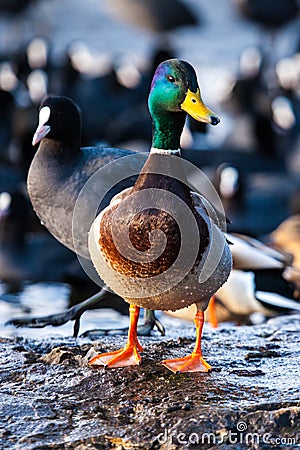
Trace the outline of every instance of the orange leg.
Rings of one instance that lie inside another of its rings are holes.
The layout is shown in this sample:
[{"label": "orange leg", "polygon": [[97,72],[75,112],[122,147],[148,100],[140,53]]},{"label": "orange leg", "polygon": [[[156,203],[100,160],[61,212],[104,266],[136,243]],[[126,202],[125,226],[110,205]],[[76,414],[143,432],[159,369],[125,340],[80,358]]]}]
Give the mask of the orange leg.
[{"label": "orange leg", "polygon": [[143,351],[142,347],[138,341],[137,334],[137,326],[139,315],[140,308],[135,305],[130,305],[129,311],[130,313],[130,322],[128,334],[128,338],[127,343],[124,348],[113,352],[106,353],[100,354],[92,358],[89,362],[90,365],[105,366],[111,368],[115,368],[136,365],[140,365],[141,359],[139,352]]},{"label": "orange leg", "polygon": [[210,300],[207,310],[208,316],[208,320],[210,324],[213,328],[218,328],[219,323],[218,322],[216,311],[216,299],[215,295],[213,295]]},{"label": "orange leg", "polygon": [[202,356],[201,345],[201,339],[204,320],[204,311],[197,310],[194,320],[196,328],[196,340],[195,347],[191,355],[181,358],[172,359],[163,361],[162,364],[174,373],[179,372],[207,372],[211,370],[211,366],[204,360]]}]

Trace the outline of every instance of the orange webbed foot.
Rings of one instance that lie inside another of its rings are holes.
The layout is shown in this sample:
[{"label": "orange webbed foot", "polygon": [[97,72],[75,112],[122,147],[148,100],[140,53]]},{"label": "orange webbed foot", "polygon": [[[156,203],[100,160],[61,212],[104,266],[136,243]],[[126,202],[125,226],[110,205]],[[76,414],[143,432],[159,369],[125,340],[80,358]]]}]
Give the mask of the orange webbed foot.
[{"label": "orange webbed foot", "polygon": [[194,321],[196,326],[196,340],[195,347],[193,351],[190,355],[180,358],[172,359],[163,361],[162,364],[170,370],[175,373],[180,372],[209,372],[212,368],[204,359],[202,356],[201,345],[201,339],[204,320],[204,314],[202,310],[197,310]]},{"label": "orange webbed foot", "polygon": [[139,314],[139,307],[131,304],[129,309],[130,315],[130,323],[127,343],[124,348],[113,352],[110,352],[97,355],[89,361],[89,365],[102,366],[113,368],[117,368],[129,366],[139,365],[141,361],[141,357],[139,353],[143,351],[143,349],[138,340],[137,335],[137,325]]},{"label": "orange webbed foot", "polygon": [[186,372],[209,372],[212,368],[204,359],[200,353],[193,353],[189,355],[182,358],[171,359],[162,361],[162,364],[174,373],[181,372],[181,373]]},{"label": "orange webbed foot", "polygon": [[89,365],[104,366],[110,368],[117,368],[129,366],[139,365],[141,361],[141,357],[139,351],[144,350],[138,342],[134,345],[127,345],[122,349],[112,352],[105,353],[97,355],[89,361]]}]

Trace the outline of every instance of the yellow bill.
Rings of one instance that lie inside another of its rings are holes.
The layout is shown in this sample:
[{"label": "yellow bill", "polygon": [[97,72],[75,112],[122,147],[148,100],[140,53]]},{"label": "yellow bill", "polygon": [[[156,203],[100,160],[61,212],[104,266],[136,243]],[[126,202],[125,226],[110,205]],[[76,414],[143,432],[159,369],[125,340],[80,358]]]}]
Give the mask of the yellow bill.
[{"label": "yellow bill", "polygon": [[217,125],[220,121],[219,117],[204,104],[201,97],[200,91],[198,88],[195,94],[192,91],[188,90],[184,102],[180,105],[183,110],[196,120],[201,122],[208,123],[213,125]]}]

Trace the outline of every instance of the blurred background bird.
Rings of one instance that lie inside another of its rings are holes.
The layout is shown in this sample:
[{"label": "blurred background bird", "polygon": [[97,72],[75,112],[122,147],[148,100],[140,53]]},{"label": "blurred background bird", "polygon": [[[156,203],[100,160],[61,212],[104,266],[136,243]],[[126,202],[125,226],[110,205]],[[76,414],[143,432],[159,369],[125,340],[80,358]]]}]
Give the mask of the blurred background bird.
[{"label": "blurred background bird", "polygon": [[[220,322],[234,322],[238,324],[251,324],[262,322],[268,318],[282,314],[287,314],[300,311],[299,290],[296,281],[291,279],[291,274],[298,270],[294,262],[293,255],[285,251],[279,252],[257,240],[244,235],[226,234],[227,239],[231,244],[230,246],[233,258],[233,269],[227,281],[216,293],[210,302],[206,315],[206,320],[210,322],[213,327],[217,327]],[[191,307],[174,312],[167,312],[171,316],[191,321],[195,310]]]}]

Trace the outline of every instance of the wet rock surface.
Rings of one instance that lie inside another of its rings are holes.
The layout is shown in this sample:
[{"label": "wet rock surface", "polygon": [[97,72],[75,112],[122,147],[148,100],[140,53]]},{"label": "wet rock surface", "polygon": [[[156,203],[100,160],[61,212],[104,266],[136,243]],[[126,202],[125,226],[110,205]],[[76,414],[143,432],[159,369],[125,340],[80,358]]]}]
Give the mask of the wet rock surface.
[{"label": "wet rock surface", "polygon": [[1,425],[0,448],[27,449],[146,449],[229,448],[239,449],[254,448],[300,448],[300,379],[299,375],[300,359],[300,315],[273,319],[261,326],[222,328],[215,331],[207,327],[204,332],[203,345],[204,356],[214,369],[210,374],[173,374],[159,364],[161,359],[182,356],[193,350],[194,337],[193,328],[169,330],[166,337],[155,336],[140,339],[144,348],[142,365],[136,367],[106,370],[87,366],[87,362],[95,353],[117,349],[125,343],[125,337],[118,336],[102,337],[97,340],[59,337],[28,339],[20,337],[0,339],[1,380],[0,389],[1,396],[0,415]]}]

